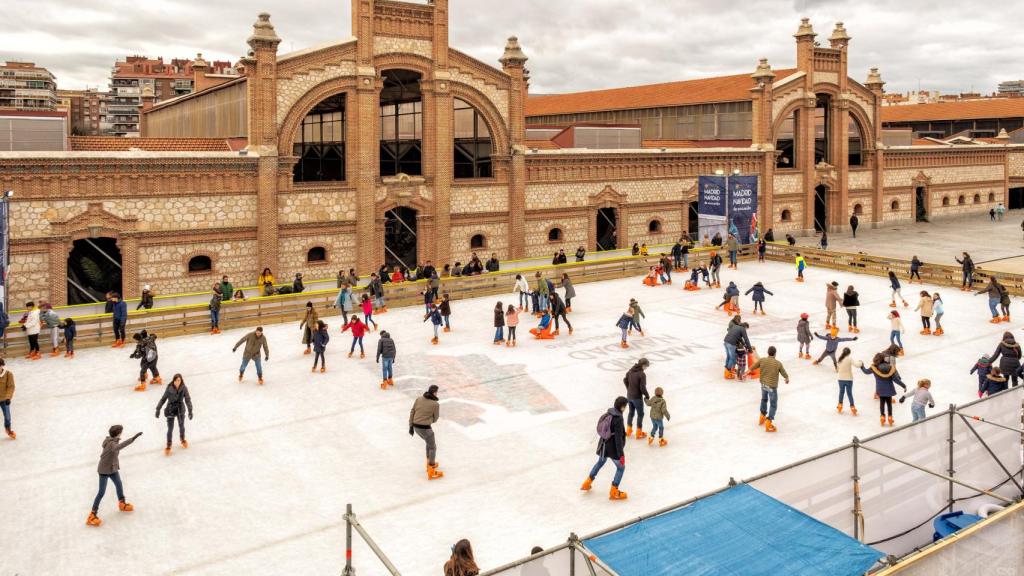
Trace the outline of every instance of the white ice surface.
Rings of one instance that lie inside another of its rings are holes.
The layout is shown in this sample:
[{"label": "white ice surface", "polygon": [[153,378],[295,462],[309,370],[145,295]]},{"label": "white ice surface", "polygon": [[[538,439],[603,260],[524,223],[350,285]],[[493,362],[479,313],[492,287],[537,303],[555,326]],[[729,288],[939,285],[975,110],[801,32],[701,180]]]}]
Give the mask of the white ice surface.
[{"label": "white ice surface", "polygon": [[[790,265],[749,263],[722,275],[745,290],[759,279],[772,291],[765,317],[748,315],[751,337],[762,352],[774,343],[793,380],[780,388],[779,433],[769,435],[757,426],[759,388],[756,382],[722,381],[724,314],[713,310],[721,290],[682,291],[682,277],[672,286],[645,288],[638,278],[578,285],[571,316],[576,333],[550,341],[534,341],[526,332],[534,318],[524,315],[518,348],[491,345],[493,297],[453,302],[453,331],[432,347],[419,307],[392,310],[379,319],[397,342],[396,387],[383,393],[373,358],[377,337],[368,335],[366,360],[345,359],[350,337],[338,333],[338,318],[332,316],[327,375],[310,374],[311,356],[303,356],[297,324],[269,326],[271,360],[265,365],[267,384],[258,388],[252,365],[243,384],[235,381],[240,357],[230,348],[245,331],[159,340],[161,374],[183,373],[195,403],[196,419],[187,422],[191,447],[163,456],[165,420],[153,415],[162,390],[132,392],[139,362],[128,358],[130,350],[86,349],[73,360],[11,361],[18,385],[12,408],[18,441],[0,440],[0,574],[338,574],[344,561],[344,504],[352,502],[363,524],[405,575],[438,574],[453,542],[469,537],[484,569],[527,555],[533,545],[550,546],[563,542],[571,531],[585,534],[724,485],[732,477],[746,477],[880,431],[871,378],[855,374],[855,396],[862,415],[836,414],[837,386],[832,368],[796,360],[795,326],[799,312],[811,312],[813,328],[823,331],[824,282],[854,283],[861,294],[861,339],[853,345],[855,358],[867,361],[888,343],[888,282],[884,279],[811,268],[805,285],[795,283]],[[976,379],[966,373],[981,353],[991,353],[1007,324],[989,325],[985,298],[944,288],[946,337],[920,337],[914,287],[904,287],[911,308],[903,309],[908,353],[898,364],[906,381],[931,377],[938,408],[976,398]],[[595,459],[595,420],[623,390],[622,373],[641,354],[650,358],[649,387],[662,386],[673,418],[667,425],[667,448],[632,439],[627,446],[626,502],[609,502],[606,493],[614,468],[608,463],[588,495],[577,489]],[[83,525],[96,489],[96,464],[106,429],[115,422],[146,434],[121,454],[122,475],[133,514],[118,513],[112,484],[99,511],[104,525],[96,530]],[[406,435],[410,404],[432,381],[441,387],[441,421],[436,427],[443,480],[426,481],[422,441]],[[646,337],[633,337],[631,349],[620,350],[614,324],[631,296],[644,307]],[[362,545],[354,553],[360,575],[384,574]],[[897,424],[910,422],[910,402],[897,406]]]}]

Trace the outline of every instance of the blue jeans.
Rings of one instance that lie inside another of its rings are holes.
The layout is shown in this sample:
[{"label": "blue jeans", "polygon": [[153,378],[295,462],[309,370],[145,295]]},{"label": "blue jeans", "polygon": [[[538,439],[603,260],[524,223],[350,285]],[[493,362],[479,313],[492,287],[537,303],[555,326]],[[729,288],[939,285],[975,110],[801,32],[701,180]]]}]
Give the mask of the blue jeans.
[{"label": "blue jeans", "polygon": [[373,320],[373,313],[371,312],[368,314],[364,314],[364,325],[365,323],[368,329],[371,324],[376,328],[377,327],[377,323]]},{"label": "blue jeans", "polygon": [[989,298],[988,303],[991,315],[995,317],[999,316],[998,307],[1000,300],[999,298]]},{"label": "blue jeans", "polygon": [[382,357],[382,378],[386,380],[393,378],[393,368],[394,358]]},{"label": "blue jeans", "polygon": [[925,405],[916,404],[912,404],[911,408],[912,416],[912,422],[925,419],[926,415],[925,410]]},{"label": "blue jeans", "polygon": [[685,268],[689,268],[688,263],[688,253],[684,253],[686,254],[682,254],[683,263],[683,267]]},{"label": "blue jeans", "polygon": [[530,299],[530,295],[526,292],[519,292],[519,307],[526,307],[526,309],[529,309]]},{"label": "blue jeans", "polygon": [[724,343],[726,353],[725,368],[731,370],[735,366],[737,359],[737,346],[729,343]]},{"label": "blue jeans", "polygon": [[[255,364],[258,378],[262,378],[262,367],[260,357],[257,355],[251,359]],[[244,373],[247,367],[250,359],[243,358],[239,371],[240,373]]]},{"label": "blue jeans", "polygon": [[632,428],[634,415],[636,413],[637,429],[642,431],[644,412],[644,402],[643,398],[638,398],[636,399],[627,399],[629,406],[627,421],[627,426]]},{"label": "blue jeans", "polygon": [[[618,487],[624,473],[624,465],[618,460],[613,460],[616,470],[612,483],[613,486]],[[602,455],[590,471],[589,477],[593,480],[608,459],[608,457]],[[613,439],[608,441],[614,441]]]},{"label": "blue jeans", "polygon": [[363,337],[361,336],[357,337],[353,336],[352,344],[350,350],[350,355],[354,350],[358,342],[358,346],[359,345],[361,353],[364,353],[363,342]]},{"label": "blue jeans", "polygon": [[850,407],[853,407],[855,405],[852,393],[853,380],[839,380],[839,396],[838,403],[843,404],[844,392],[848,398]]},{"label": "blue jeans", "polygon": [[900,331],[898,330],[892,330],[890,333],[890,344],[897,344],[902,350],[903,346]]},{"label": "blue jeans", "polygon": [[504,328],[502,327],[496,327],[495,337],[494,340],[496,341],[503,340],[504,338]]},{"label": "blue jeans", "polygon": [[99,474],[99,488],[92,507],[93,514],[96,513],[105,493],[107,482],[109,480],[113,481],[116,491],[118,501],[124,501],[125,497],[124,496],[122,483],[118,472],[114,472],[113,474]]},{"label": "blue jeans", "polygon": [[438,324],[432,324],[434,333],[434,339],[437,339],[438,337],[440,325]]},{"label": "blue jeans", "polygon": [[768,388],[762,387],[761,394],[760,413],[763,415],[767,414],[767,419],[774,420],[776,412],[778,400],[777,388]]},{"label": "blue jeans", "polygon": [[442,318],[444,322],[445,327],[450,329],[450,315],[443,315]]},{"label": "blue jeans", "polygon": [[621,328],[621,333],[622,331],[621,338],[622,342],[626,342],[627,340],[627,329],[625,328]]},{"label": "blue jeans", "polygon": [[679,268],[681,267],[682,255],[680,254],[674,254],[673,257],[674,268]]},{"label": "blue jeans", "polygon": [[731,249],[728,253],[729,261],[731,265],[735,266],[737,262],[737,251]]},{"label": "blue jeans", "polygon": [[211,328],[219,328],[219,310],[212,310],[211,308],[210,313]]},{"label": "blue jeans", "polygon": [[0,410],[3,414],[4,426],[5,430],[11,430],[11,415],[9,403],[5,401],[0,404]]},{"label": "blue jeans", "polygon": [[651,437],[653,438],[656,434],[660,433],[660,437],[663,438],[664,436],[664,419],[652,419],[651,422],[652,422]]},{"label": "blue jeans", "polygon": [[383,297],[382,296],[378,296],[374,298],[374,307],[375,309],[379,309],[385,307],[385,301]]}]

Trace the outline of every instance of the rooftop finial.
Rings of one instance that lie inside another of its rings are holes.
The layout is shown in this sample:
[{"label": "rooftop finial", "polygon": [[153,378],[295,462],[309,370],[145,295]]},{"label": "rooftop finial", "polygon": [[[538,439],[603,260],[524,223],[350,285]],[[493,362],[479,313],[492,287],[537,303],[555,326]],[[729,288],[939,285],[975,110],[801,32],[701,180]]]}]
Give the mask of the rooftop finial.
[{"label": "rooftop finial", "polygon": [[253,32],[247,41],[251,47],[255,43],[262,42],[272,43],[275,47],[281,40],[276,34],[275,30],[270,20],[270,14],[266,12],[261,12],[258,17],[257,21],[253,24]]},{"label": "rooftop finial", "polygon": [[759,83],[771,83],[774,79],[776,75],[772,70],[767,58],[761,58],[755,72],[750,76]]},{"label": "rooftop finial", "polygon": [[528,59],[522,50],[520,45],[516,36],[510,36],[507,41],[503,55],[498,61],[504,66],[523,66]]},{"label": "rooftop finial", "polygon": [[812,39],[817,35],[814,31],[809,18],[805,17],[801,18],[801,22],[797,32],[793,35],[798,39],[802,37],[809,37]]},{"label": "rooftop finial", "polygon": [[882,79],[880,74],[878,68],[871,68],[867,77],[865,84],[866,87],[872,90],[876,89],[881,90],[885,83]]}]

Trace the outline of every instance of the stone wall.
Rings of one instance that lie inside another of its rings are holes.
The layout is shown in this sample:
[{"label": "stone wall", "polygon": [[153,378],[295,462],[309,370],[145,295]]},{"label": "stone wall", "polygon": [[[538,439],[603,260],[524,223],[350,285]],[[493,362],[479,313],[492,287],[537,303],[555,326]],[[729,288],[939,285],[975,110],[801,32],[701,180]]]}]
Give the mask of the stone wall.
[{"label": "stone wall", "polygon": [[774,196],[779,196],[793,194],[803,194],[803,173],[788,173],[780,174],[776,173],[773,178],[773,192]]},{"label": "stone wall", "polygon": [[451,191],[451,212],[455,214],[478,213],[493,213],[497,212],[506,213],[508,209],[508,189],[504,186],[452,186]]},{"label": "stone wall", "polygon": [[[48,281],[49,253],[45,252],[25,253],[13,252],[10,257],[10,269],[8,277],[9,303],[11,309],[20,309],[27,300],[51,299]],[[11,318],[12,323],[16,322],[18,318]]]},{"label": "stone wall", "polygon": [[382,36],[375,36],[373,39],[373,52],[374,56],[386,54],[397,53],[414,54],[428,59],[432,57],[433,45],[431,41],[422,39]]},{"label": "stone wall", "polygon": [[[140,245],[138,258],[139,264],[138,282],[140,286],[148,284],[159,294],[195,292],[207,290],[224,275],[228,275],[236,286],[255,284],[259,273],[257,261],[257,242],[253,240],[232,240],[228,241],[202,241],[161,245]],[[212,258],[212,271],[199,273],[187,273],[187,261],[195,255],[205,255]]]},{"label": "stone wall", "polygon": [[[567,217],[556,219],[546,218],[526,221],[525,245],[527,256],[532,257],[550,256],[561,248],[565,250],[567,254],[574,254],[578,246],[586,247],[588,236],[588,219],[584,217]],[[548,232],[551,228],[556,226],[562,229],[563,235],[561,242],[548,242]]]},{"label": "stone wall", "polygon": [[848,190],[868,190],[873,189],[873,170],[850,170],[848,173]]},{"label": "stone wall", "polygon": [[[803,229],[803,200],[795,200],[791,202],[776,200],[773,204],[773,228],[776,234],[776,240],[782,240],[780,233],[801,230]],[[784,210],[790,210],[790,218],[784,222],[781,217]]]},{"label": "stone wall", "polygon": [[483,94],[488,98],[498,111],[506,124],[509,122],[509,91],[501,89],[496,86],[477,77],[469,71],[464,71],[456,67],[450,67],[451,81],[460,83],[475,89]]},{"label": "stone wall", "polygon": [[[508,227],[506,223],[487,223],[485,224],[461,224],[452,226],[450,237],[452,263],[457,261],[465,264],[469,260],[471,253],[475,251],[482,260],[486,260],[492,252],[498,255],[499,260],[506,260],[508,256]],[[484,248],[472,248],[470,243],[473,236],[479,234],[484,235],[485,243]]]},{"label": "stone wall", "polygon": [[300,99],[314,87],[329,80],[346,77],[354,77],[356,72],[356,66],[354,61],[342,61],[294,74],[290,77],[285,77],[277,79],[276,94],[277,105],[276,114],[276,125],[280,127],[296,102]]},{"label": "stone wall", "polygon": [[913,180],[920,172],[930,178],[930,185],[937,185],[982,182],[990,182],[1004,179],[1005,169],[1004,165],[979,165],[975,166],[967,166],[911,168],[885,169],[884,174],[884,187],[896,187],[913,186]]},{"label": "stone wall", "polygon": [[279,220],[280,224],[295,224],[317,222],[327,222],[356,221],[355,190],[348,189],[327,191],[307,191],[282,194],[278,196]]},{"label": "stone wall", "polygon": [[[881,211],[882,221],[886,223],[901,221],[911,221],[914,217],[914,199],[912,194],[908,193],[885,193],[883,196],[884,200],[884,204]],[[893,209],[892,204],[894,201],[898,203],[897,208]]]},{"label": "stone wall", "polygon": [[[848,202],[846,214],[852,214],[856,213],[861,225],[865,225],[869,223],[872,218],[873,202],[873,196],[870,194],[851,194],[848,198]],[[855,207],[859,204],[861,208],[860,212],[856,212]],[[848,225],[848,220],[840,224]]]},{"label": "stone wall", "polygon": [[1016,152],[1008,153],[1008,175],[1011,177],[1024,178],[1024,150]]},{"label": "stone wall", "polygon": [[[649,246],[660,244],[673,243],[683,234],[683,223],[682,216],[685,206],[663,210],[630,210],[628,214],[628,237],[631,242],[645,243]],[[652,220],[660,221],[660,232],[650,232],[649,227]]]},{"label": "stone wall", "polygon": [[930,203],[929,216],[935,218],[960,216],[975,213],[986,213],[1000,202],[1004,202],[1002,186],[988,186],[986,187],[967,187],[955,189],[929,190],[929,199]]},{"label": "stone wall", "polygon": [[[312,280],[335,277],[339,270],[347,270],[356,266],[355,234],[343,233],[336,234],[324,233],[315,233],[301,236],[288,236],[280,238],[279,243],[280,271],[276,271],[278,281],[291,280],[296,272],[302,272],[307,283]],[[322,247],[326,249],[326,262],[307,262],[308,251],[314,247]]]},{"label": "stone wall", "polygon": [[680,179],[620,180],[607,183],[599,182],[588,182],[526,185],[526,209],[575,208],[587,205],[591,196],[597,195],[607,186],[626,196],[627,203],[654,202],[677,202],[684,199],[697,200],[688,193],[696,186],[696,178],[678,178]]}]

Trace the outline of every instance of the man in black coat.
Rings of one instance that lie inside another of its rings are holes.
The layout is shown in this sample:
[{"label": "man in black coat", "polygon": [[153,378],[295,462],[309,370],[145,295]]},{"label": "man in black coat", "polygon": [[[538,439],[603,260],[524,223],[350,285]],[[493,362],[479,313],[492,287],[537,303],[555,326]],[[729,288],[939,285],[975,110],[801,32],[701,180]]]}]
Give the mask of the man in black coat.
[{"label": "man in black coat", "polygon": [[623,379],[626,390],[626,396],[629,406],[629,411],[626,424],[626,436],[632,436],[634,413],[637,420],[637,429],[636,436],[638,440],[647,437],[643,430],[643,424],[645,400],[651,398],[646,386],[646,377],[645,370],[649,365],[649,361],[645,358],[641,358],[626,374]]},{"label": "man in black coat", "polygon": [[849,221],[852,233],[853,238],[856,238],[856,232],[859,224],[859,220],[856,214],[852,214]]},{"label": "man in black coat", "polygon": [[619,487],[625,470],[625,458],[624,451],[626,436],[622,414],[628,402],[625,397],[619,396],[615,401],[613,407],[600,417],[598,424],[599,441],[596,453],[599,457],[580,489],[586,491],[591,489],[593,481],[607,460],[611,459],[616,467],[616,472],[612,482],[609,494],[609,498],[613,500],[627,499],[627,493],[620,491]]}]

